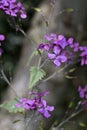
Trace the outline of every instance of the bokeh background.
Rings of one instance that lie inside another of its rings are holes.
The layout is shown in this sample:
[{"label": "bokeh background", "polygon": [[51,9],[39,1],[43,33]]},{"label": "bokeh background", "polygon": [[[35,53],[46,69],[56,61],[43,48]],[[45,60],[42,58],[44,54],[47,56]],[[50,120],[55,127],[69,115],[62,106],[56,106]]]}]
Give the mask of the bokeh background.
[{"label": "bokeh background", "polygon": [[[60,34],[61,33],[64,34],[66,37],[73,36],[74,38],[80,42],[80,45],[87,45],[87,10],[86,11],[87,1],[86,0],[83,0],[83,1],[76,0],[72,1],[72,0],[66,0],[65,2],[64,0],[59,0],[57,1],[58,7],[60,8],[60,11],[58,10],[59,12],[56,11],[57,12],[57,14],[55,12],[56,9],[58,8],[53,8],[53,11],[54,13],[52,14],[53,17],[51,18],[52,22],[55,22],[53,21],[54,17],[56,22],[54,24],[56,23],[56,29],[55,29],[55,26],[52,26],[53,28],[50,29],[50,26],[48,26],[49,29],[48,30],[53,30],[54,33],[57,33]],[[0,64],[2,64],[3,66],[5,73],[10,81],[15,80],[13,78],[15,73],[15,70],[16,69],[21,57],[21,50],[23,52],[24,43],[25,42],[24,39],[26,39],[22,33],[16,30],[14,26],[14,22],[12,21],[12,19],[3,13],[2,11],[0,11],[0,34],[4,34],[6,36],[6,40],[3,42],[2,47],[4,51],[2,57],[0,57]],[[87,84],[87,67],[85,66],[84,67],[80,67],[79,64],[76,64],[74,67],[78,68],[75,72],[69,74],[71,77],[74,77],[74,76],[79,78],[69,79],[70,78],[62,80],[59,75],[59,79],[58,82],[57,82],[57,78],[54,81],[51,81],[50,86],[51,86],[51,83],[57,86],[57,83],[60,83],[58,84],[59,88],[57,89],[52,87],[51,91],[53,91],[54,93],[53,95],[59,95],[57,93],[59,91],[59,92],[63,91],[62,95],[58,97],[58,102],[54,104],[57,104],[55,105],[58,110],[55,112],[58,117],[58,120],[55,122],[55,127],[57,122],[58,122],[64,118],[65,112],[66,112],[69,104],[72,101],[74,102],[74,106],[70,109],[68,114],[72,113],[73,110],[74,110],[75,106],[79,100],[79,96],[78,96],[77,87],[80,84],[84,86]],[[34,26],[38,25],[37,29],[35,28],[36,33],[35,34],[38,34],[36,35],[36,38],[38,41],[41,41],[37,35],[40,35],[41,32],[40,33],[37,33],[37,30],[39,30],[39,27],[43,25],[41,23],[42,22],[42,16],[41,17],[37,17],[37,14],[38,12],[33,9],[35,7],[35,8],[38,7],[42,3],[42,4],[44,10],[47,9],[50,16],[49,5],[50,4],[50,1],[53,7],[55,5],[55,0],[52,0],[53,1],[47,0],[44,1],[42,0],[21,0],[21,2],[23,2],[24,6],[25,7],[28,15],[27,19],[23,19],[23,20],[19,19],[17,21],[18,26],[20,24],[20,25],[25,32],[29,32],[30,29],[32,28],[34,28]],[[73,119],[68,124],[65,124],[65,129],[64,130],[86,130],[87,129],[87,110],[81,113],[80,115]],[[5,96],[6,96],[7,91],[9,88],[8,84],[2,79],[2,75],[0,79],[0,103],[2,103],[2,102]],[[46,12],[46,21],[48,19],[48,16]],[[63,86],[65,85],[66,86],[64,90],[64,87],[60,88],[62,85],[63,84]],[[56,102],[53,99],[50,99],[51,100],[51,104],[52,102]],[[44,32],[46,32],[46,28],[43,28],[42,33],[44,29]],[[49,68],[45,68],[48,69],[48,71],[50,71],[50,67]],[[47,6],[44,6],[44,4],[43,3],[46,3],[45,5],[47,4]],[[67,9],[68,8],[68,11],[66,12],[65,9]],[[33,26],[31,26],[33,21]],[[35,25],[35,22],[37,22],[37,24]],[[33,33],[34,36],[34,31],[31,32]],[[59,17],[55,18],[56,17],[56,15]],[[55,16],[53,16],[54,14],[56,14]],[[67,71],[69,71],[69,67]],[[75,11],[72,11],[72,9]],[[55,117],[53,117],[53,120]],[[57,31],[55,32],[55,30]],[[25,49],[27,48],[25,47]],[[64,78],[63,76],[62,78]],[[65,80],[67,81],[65,82]],[[59,107],[59,105],[61,106]],[[62,84],[61,83],[62,82]]]}]

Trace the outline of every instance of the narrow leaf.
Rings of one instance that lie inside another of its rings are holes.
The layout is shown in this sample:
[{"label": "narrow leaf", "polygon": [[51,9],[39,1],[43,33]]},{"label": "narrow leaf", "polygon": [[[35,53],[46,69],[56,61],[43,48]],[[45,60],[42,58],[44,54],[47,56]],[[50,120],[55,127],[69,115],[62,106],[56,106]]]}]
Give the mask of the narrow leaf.
[{"label": "narrow leaf", "polygon": [[40,12],[42,10],[39,8],[33,8],[35,11]]},{"label": "narrow leaf", "polygon": [[73,68],[69,70],[69,73],[71,73],[75,71],[76,69],[77,68]]},{"label": "narrow leaf", "polygon": [[73,79],[77,77],[70,76],[68,75],[64,76],[68,79]]},{"label": "narrow leaf", "polygon": [[69,12],[73,12],[75,10],[72,8],[67,8],[66,11]]},{"label": "narrow leaf", "polygon": [[72,102],[70,102],[68,107],[71,108],[73,107],[74,103]]},{"label": "narrow leaf", "polygon": [[81,122],[78,124],[82,127],[86,127],[86,124],[82,122]]},{"label": "narrow leaf", "polygon": [[37,82],[43,78],[46,74],[44,70],[37,68],[33,66],[34,67],[31,67],[30,71],[30,75],[29,88],[31,88],[32,90],[32,88],[36,83]]},{"label": "narrow leaf", "polygon": [[18,119],[14,121],[13,120],[13,124],[17,123],[22,120]]}]

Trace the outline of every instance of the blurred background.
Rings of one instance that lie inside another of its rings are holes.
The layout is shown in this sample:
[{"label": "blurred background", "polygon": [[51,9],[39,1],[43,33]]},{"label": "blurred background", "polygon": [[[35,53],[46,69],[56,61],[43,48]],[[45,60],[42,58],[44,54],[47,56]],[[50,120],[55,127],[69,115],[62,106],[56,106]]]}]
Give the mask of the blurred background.
[{"label": "blurred background", "polygon": [[[3,67],[7,76],[10,78],[14,77],[13,76],[14,71],[17,64],[20,58],[21,48],[22,50],[24,36],[21,32],[17,31],[16,30],[14,23],[10,17],[6,15],[3,11],[0,11],[0,34],[4,34],[6,36],[6,40],[4,41],[2,45],[4,52],[2,56],[1,58],[0,56],[0,61],[3,65]],[[21,24],[22,29],[26,32],[28,31],[31,25],[32,17],[33,17],[35,13],[35,9],[34,11],[33,7],[37,7],[41,1],[42,0],[36,0],[32,1],[26,0],[27,1],[21,0],[20,0],[23,4],[27,12],[28,17],[26,18],[28,19],[21,19],[17,20],[17,23],[15,24]],[[0,77],[0,100],[1,100],[3,96],[3,92],[5,92],[8,87],[7,83],[2,79]]]},{"label": "blurred background", "polygon": [[[36,45],[34,46],[33,44],[33,50],[31,46],[31,40],[29,44],[27,43],[30,41],[27,41],[23,34],[15,29],[14,21],[9,17],[6,15],[1,11],[0,12],[0,34],[4,34],[6,36],[6,40],[3,42],[2,47],[4,51],[2,57],[0,58],[0,62],[3,66],[4,71],[9,80],[14,82],[14,86],[20,94],[21,96],[26,95],[26,91],[28,91],[23,88],[28,85],[27,84],[29,79],[27,69],[25,69],[25,64],[26,60],[31,53],[31,49],[33,51],[37,45],[36,43],[38,43],[38,44],[43,41],[43,35],[47,32],[53,32],[59,34],[63,34],[67,37],[74,36],[75,40],[80,42],[80,45],[87,45],[87,1],[85,0],[65,0],[33,0],[35,1],[27,0],[21,0],[21,1],[26,9],[28,15],[27,19],[17,19],[17,24],[32,38]],[[48,101],[50,104],[54,104],[56,109],[52,118],[49,124],[45,129],[49,130],[50,126],[50,124],[54,122],[55,119],[55,125],[61,120],[62,120],[67,110],[68,105],[72,100],[75,104],[70,110],[68,114],[72,113],[72,110],[73,112],[75,106],[79,100],[79,98],[77,90],[78,85],[80,84],[84,86],[87,84],[87,66],[81,67],[77,63],[74,67],[79,68],[74,72],[69,75],[72,77],[76,76],[77,78],[72,79],[68,79],[64,77],[64,72],[54,79],[47,84],[51,87],[48,87],[49,91],[50,89],[51,96],[48,97]],[[66,128],[63,130],[87,130],[87,110],[85,110],[85,111],[75,118],[70,121],[64,126]],[[1,77],[0,80],[0,102],[1,104],[5,98],[10,99],[14,97],[7,83]],[[42,9],[44,11],[40,14],[37,10],[33,9],[38,7]],[[2,125],[1,129],[10,130],[12,130],[12,127],[7,127],[7,129]],[[31,125],[26,129],[29,130],[39,130],[34,127],[32,129]],[[46,66],[46,68],[45,69],[49,72],[48,73],[52,71],[52,68]],[[7,118],[2,115],[3,119]]]}]

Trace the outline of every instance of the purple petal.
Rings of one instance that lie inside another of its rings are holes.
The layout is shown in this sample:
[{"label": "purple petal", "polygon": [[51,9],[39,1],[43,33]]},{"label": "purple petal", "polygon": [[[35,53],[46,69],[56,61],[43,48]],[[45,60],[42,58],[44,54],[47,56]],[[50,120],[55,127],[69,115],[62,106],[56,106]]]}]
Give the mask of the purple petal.
[{"label": "purple petal", "polygon": [[61,61],[62,62],[63,62],[67,61],[67,57],[63,55],[59,55],[61,56],[57,56],[57,59]]},{"label": "purple petal", "polygon": [[0,34],[0,41],[1,41],[5,40],[5,36]]},{"label": "purple petal", "polygon": [[48,54],[49,59],[53,59],[57,56],[55,54],[49,53]]},{"label": "purple petal", "polygon": [[49,118],[51,115],[47,110],[43,113],[43,114],[45,118]]},{"label": "purple petal", "polygon": [[80,85],[78,88],[79,93],[81,90],[82,92],[82,89]]},{"label": "purple petal", "polygon": [[27,16],[25,12],[22,12],[20,16],[20,17],[24,19],[28,17]]},{"label": "purple petal", "polygon": [[49,35],[45,35],[45,39],[48,41],[51,41],[52,39]]},{"label": "purple petal", "polygon": [[25,98],[21,98],[20,101],[22,103],[28,100]]},{"label": "purple petal", "polygon": [[48,51],[49,51],[50,47],[47,43],[45,46],[44,44],[44,49]]},{"label": "purple petal", "polygon": [[51,35],[45,35],[45,39],[48,41],[55,40],[57,37],[57,35],[53,33],[49,34]]},{"label": "purple petal", "polygon": [[26,102],[30,105],[33,105],[35,102],[35,100],[29,100]]},{"label": "purple petal", "polygon": [[47,108],[46,109],[50,111],[53,111],[54,110],[54,106],[47,106]]},{"label": "purple petal", "polygon": [[65,38],[63,35],[58,35],[58,40],[61,40]]},{"label": "purple petal", "polygon": [[23,105],[26,110],[29,110],[30,108],[31,107],[27,104],[25,104]]},{"label": "purple petal", "polygon": [[22,105],[23,104],[17,103],[16,102],[15,107],[20,108]]},{"label": "purple petal", "polygon": [[39,108],[41,109],[38,109],[38,112],[42,114],[44,113],[44,109],[43,108]]},{"label": "purple petal", "polygon": [[59,67],[61,64],[58,59],[55,59],[54,62],[55,65]]},{"label": "purple petal", "polygon": [[53,51],[55,54],[59,54],[61,50],[60,49],[58,46],[54,46]]},{"label": "purple petal", "polygon": [[85,63],[85,59],[83,57],[81,60],[81,65],[82,67]]},{"label": "purple petal", "polygon": [[84,92],[82,91],[79,93],[80,97],[80,98],[84,98]]},{"label": "purple petal", "polygon": [[71,44],[72,44],[74,40],[73,39],[72,37],[68,39],[68,43]]},{"label": "purple petal", "polygon": [[41,101],[44,107],[46,107],[46,103],[47,104],[45,100],[43,100]]},{"label": "purple petal", "polygon": [[44,48],[44,44],[42,42],[40,45],[39,43],[38,49],[43,49]]}]

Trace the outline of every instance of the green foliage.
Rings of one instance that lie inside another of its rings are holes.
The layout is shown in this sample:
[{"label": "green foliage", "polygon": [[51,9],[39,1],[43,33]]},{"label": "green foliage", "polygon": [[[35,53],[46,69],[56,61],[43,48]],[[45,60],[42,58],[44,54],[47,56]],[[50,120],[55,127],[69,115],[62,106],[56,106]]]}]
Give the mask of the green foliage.
[{"label": "green foliage", "polygon": [[45,71],[34,66],[32,66],[30,70],[30,75],[29,88],[32,89],[34,85],[46,75]]},{"label": "green foliage", "polygon": [[77,77],[66,75],[65,77],[68,79],[73,79]]},{"label": "green foliage", "polygon": [[23,113],[24,112],[24,108],[22,107],[18,108],[14,105],[19,102],[18,101],[17,99],[14,99],[10,101],[2,104],[1,103],[0,107],[5,109],[9,112],[14,113]]},{"label": "green foliage", "polygon": [[76,69],[77,68],[73,68],[69,70],[69,73],[71,73],[75,71]]},{"label": "green foliage", "polygon": [[81,122],[78,124],[82,127],[86,127],[86,124],[82,122]]},{"label": "green foliage", "polygon": [[72,8],[68,8],[67,7],[66,12],[73,12],[75,10]]},{"label": "green foliage", "polygon": [[68,106],[70,108],[72,108],[74,106],[74,102],[71,101]]},{"label": "green foliage", "polygon": [[39,8],[32,8],[37,12],[41,12],[41,9]]},{"label": "green foliage", "polygon": [[18,119],[14,121],[13,120],[13,124],[17,123],[22,120]]},{"label": "green foliage", "polygon": [[41,121],[39,125],[39,130],[43,130],[43,122]]}]

